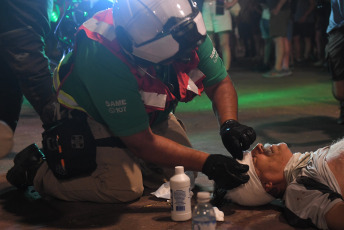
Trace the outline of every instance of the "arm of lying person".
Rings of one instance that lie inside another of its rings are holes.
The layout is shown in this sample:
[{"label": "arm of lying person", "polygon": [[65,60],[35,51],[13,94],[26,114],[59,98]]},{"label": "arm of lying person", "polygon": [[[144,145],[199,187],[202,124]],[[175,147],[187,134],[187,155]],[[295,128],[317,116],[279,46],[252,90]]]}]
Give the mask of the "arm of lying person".
[{"label": "arm of lying person", "polygon": [[334,230],[344,229],[344,201],[343,201],[334,205],[325,215],[326,222],[328,226],[329,229]]},{"label": "arm of lying person", "polygon": [[174,167],[178,165],[184,166],[185,170],[189,170],[202,172],[217,183],[221,187],[229,189],[234,188],[248,181],[249,177],[246,173],[248,169],[247,165],[243,165],[234,160],[233,158],[218,154],[210,154],[184,146],[162,136],[154,134],[150,128],[129,136],[120,137],[131,152],[132,152],[138,157],[148,162],[167,167]]}]

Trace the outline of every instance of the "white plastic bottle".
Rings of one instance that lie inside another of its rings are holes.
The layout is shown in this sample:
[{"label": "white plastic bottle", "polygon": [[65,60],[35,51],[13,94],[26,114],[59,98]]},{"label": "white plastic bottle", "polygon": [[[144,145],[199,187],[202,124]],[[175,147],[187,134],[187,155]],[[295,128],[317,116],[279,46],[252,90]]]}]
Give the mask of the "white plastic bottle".
[{"label": "white plastic bottle", "polygon": [[210,203],[210,193],[208,192],[198,192],[197,195],[197,204],[194,209],[192,217],[192,229],[195,230],[215,230],[216,228],[216,219],[214,209],[212,205]]},{"label": "white plastic bottle", "polygon": [[170,179],[171,197],[171,216],[172,220],[177,221],[185,221],[191,219],[192,215],[191,206],[191,198],[190,179],[184,172],[184,167],[182,166],[176,166],[175,169],[175,175]]}]

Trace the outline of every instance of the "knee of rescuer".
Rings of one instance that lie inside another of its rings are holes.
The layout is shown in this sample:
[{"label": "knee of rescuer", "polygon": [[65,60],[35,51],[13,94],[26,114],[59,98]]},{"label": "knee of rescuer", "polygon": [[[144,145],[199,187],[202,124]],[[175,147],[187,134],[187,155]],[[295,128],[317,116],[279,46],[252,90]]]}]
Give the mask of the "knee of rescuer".
[{"label": "knee of rescuer", "polygon": [[143,195],[144,187],[142,186],[138,186],[129,190],[119,191],[116,192],[116,196],[114,198],[124,203],[134,201],[138,199]]}]

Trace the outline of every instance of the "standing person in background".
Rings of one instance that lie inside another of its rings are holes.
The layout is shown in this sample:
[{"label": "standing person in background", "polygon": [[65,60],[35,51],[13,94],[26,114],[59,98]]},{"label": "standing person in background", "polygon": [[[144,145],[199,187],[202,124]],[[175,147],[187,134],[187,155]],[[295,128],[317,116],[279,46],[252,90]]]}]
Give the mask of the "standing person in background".
[{"label": "standing person in background", "polygon": [[289,52],[290,48],[287,36],[288,34],[288,25],[290,18],[290,4],[289,0],[281,0],[277,1],[273,0],[266,0],[267,4],[270,10],[270,37],[274,40],[275,48],[275,61],[274,68],[270,71],[263,74],[263,78],[264,77],[268,78],[281,77],[285,76],[289,74]]},{"label": "standing person in background", "polygon": [[294,66],[293,57],[292,47],[293,31],[293,22],[291,17],[290,17],[288,22],[287,31],[287,38],[286,43],[284,48],[285,50],[285,57],[283,60],[282,65],[282,69],[284,76],[287,76],[292,75],[292,70]]},{"label": "standing person in background", "polygon": [[327,29],[328,37],[328,43],[326,47],[326,54],[328,61],[329,68],[332,75],[333,85],[333,94],[336,99],[340,102],[340,115],[337,122],[342,125],[344,124],[344,54],[343,56],[344,50],[344,0],[331,0],[331,12],[329,20],[329,24]]},{"label": "standing person in background", "polygon": [[245,47],[245,57],[252,58],[259,56],[259,42],[258,44],[257,39],[259,32],[259,20],[261,16],[261,12],[259,4],[256,0],[240,0],[241,9],[237,18],[238,27],[239,35],[243,42]]},{"label": "standing person in background", "polygon": [[230,37],[230,31],[233,29],[232,24],[232,18],[229,9],[236,4],[239,0],[233,0],[229,1],[225,0],[204,0],[203,4],[203,8],[202,12],[207,32],[213,42],[215,47],[215,40],[214,34],[218,35],[219,43],[218,51],[219,51],[223,60],[226,70],[228,71],[230,67],[231,63]]},{"label": "standing person in background", "polygon": [[204,0],[195,0],[195,1],[197,4],[197,6],[202,13],[203,5]]},{"label": "standing person in background", "polygon": [[50,123],[53,118],[56,98],[52,88],[52,76],[49,65],[49,61],[44,52],[45,44],[44,40],[50,30],[50,15],[53,5],[53,0],[2,0],[0,3],[0,103],[0,119],[7,123],[13,131],[15,131],[19,117],[24,95],[39,115],[43,123]]},{"label": "standing person in background", "polygon": [[264,41],[263,62],[262,64],[258,66],[257,70],[261,72],[265,72],[270,70],[271,69],[271,65],[270,63],[271,59],[272,45],[273,45],[269,30],[270,20],[270,11],[266,3],[266,1],[260,1],[261,6],[262,10],[259,27],[260,27],[261,35]]},{"label": "standing person in background", "polygon": [[[293,47],[295,52],[294,57],[295,61],[298,62],[309,61],[311,57],[312,53],[312,38],[314,37],[315,19],[315,0],[297,0],[296,3],[296,7],[295,12],[293,16],[294,21],[293,36]],[[302,47],[301,42],[302,38],[304,42],[304,47]]]},{"label": "standing person in background", "polygon": [[331,5],[330,0],[317,0],[317,2],[315,12],[315,35],[316,53],[317,61],[312,65],[315,66],[322,67],[326,64],[325,59],[325,47],[327,43],[327,35],[326,31],[328,26],[330,13],[331,11]]}]

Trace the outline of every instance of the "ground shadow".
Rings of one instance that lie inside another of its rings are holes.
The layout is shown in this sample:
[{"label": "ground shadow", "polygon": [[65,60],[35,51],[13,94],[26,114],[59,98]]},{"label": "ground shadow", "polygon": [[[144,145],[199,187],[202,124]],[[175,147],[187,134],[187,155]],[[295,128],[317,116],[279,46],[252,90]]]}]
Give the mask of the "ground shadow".
[{"label": "ground shadow", "polygon": [[124,204],[103,204],[87,202],[67,202],[51,198],[34,200],[28,198],[23,192],[12,187],[0,191],[0,203],[3,210],[11,214],[8,218],[13,218],[14,214],[15,221],[23,224],[27,224],[40,227],[44,226],[54,228],[64,228],[68,229],[87,228],[96,228],[116,225],[123,214],[148,213],[169,213],[169,207],[167,206],[151,205],[139,206],[134,203],[136,202]]},{"label": "ground shadow", "polygon": [[[335,140],[344,136],[344,126],[336,124],[336,119],[332,117],[322,116],[307,116],[286,121],[266,123],[256,126],[255,129],[259,136],[261,138],[265,141],[272,143],[283,141],[287,142],[288,145],[294,147],[323,146],[328,144]],[[309,137],[303,136],[304,133],[309,133],[319,131],[323,133],[326,138],[322,140],[313,140],[311,136]],[[281,140],[276,136],[272,136],[277,133],[282,134],[287,134],[288,137],[291,137],[287,140]]]}]

